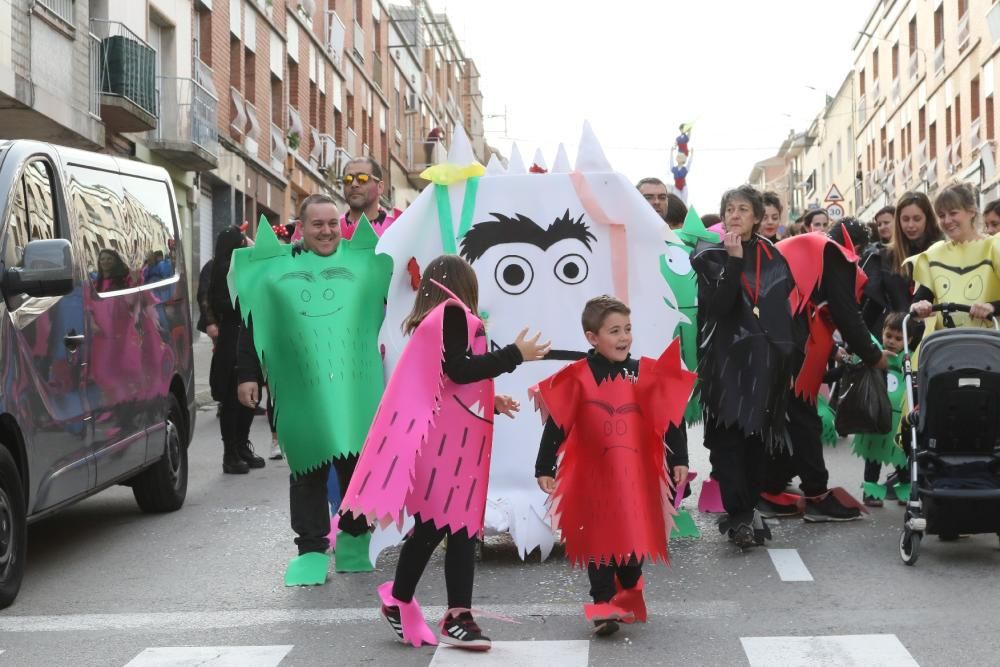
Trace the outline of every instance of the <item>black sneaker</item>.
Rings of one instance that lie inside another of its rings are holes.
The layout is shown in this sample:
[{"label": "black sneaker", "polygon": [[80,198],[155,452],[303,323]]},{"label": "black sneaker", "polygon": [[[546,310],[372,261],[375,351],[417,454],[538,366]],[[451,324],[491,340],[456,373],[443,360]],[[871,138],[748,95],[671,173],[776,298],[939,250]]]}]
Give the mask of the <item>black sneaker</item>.
[{"label": "black sneaker", "polygon": [[738,547],[742,549],[746,549],[756,545],[754,528],[748,524],[741,524],[728,531],[729,540],[733,542]]},{"label": "black sneaker", "polygon": [[488,651],[491,647],[491,640],[484,635],[468,611],[455,616],[448,616],[439,634],[439,642],[459,648],[476,651]]},{"label": "black sneaker", "polygon": [[249,468],[254,469],[264,468],[266,464],[262,457],[255,455],[251,441],[247,441],[237,447],[237,453],[242,460],[245,461]]},{"label": "black sneaker", "polygon": [[880,499],[873,496],[865,495],[863,497],[863,504],[867,507],[879,508],[884,506],[884,502]]},{"label": "black sneaker", "polygon": [[398,606],[388,606],[384,604],[381,607],[381,614],[397,637],[400,642],[405,642],[403,635],[401,620],[401,615]]},{"label": "black sneaker", "polygon": [[620,626],[619,626],[618,622],[612,619],[599,619],[594,621],[595,631],[594,629],[595,635],[602,637],[610,636],[618,631]]},{"label": "black sneaker", "polygon": [[765,540],[772,540],[772,535],[770,529],[764,520],[764,516],[759,511],[755,511],[752,524],[753,534],[753,541],[756,546],[762,546],[765,544]]},{"label": "black sneaker", "polygon": [[860,510],[855,507],[846,507],[837,500],[832,493],[827,493],[818,500],[807,498],[804,520],[808,522],[844,522],[859,519],[861,514]]}]

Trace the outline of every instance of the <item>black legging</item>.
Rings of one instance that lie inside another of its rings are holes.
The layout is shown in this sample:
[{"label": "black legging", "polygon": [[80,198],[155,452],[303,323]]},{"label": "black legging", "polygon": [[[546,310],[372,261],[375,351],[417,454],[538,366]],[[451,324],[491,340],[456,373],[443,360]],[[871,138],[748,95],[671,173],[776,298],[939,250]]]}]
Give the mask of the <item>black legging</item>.
[{"label": "black legging", "polygon": [[[235,447],[247,442],[255,412],[252,408],[248,408],[240,403],[238,399],[236,382],[232,382],[230,389],[224,393],[219,405],[219,416],[220,432],[224,445],[230,445]],[[235,373],[232,374],[235,380]]]},{"label": "black legging", "polygon": [[613,598],[617,591],[615,580],[616,575],[623,589],[630,589],[635,587],[642,575],[642,560],[636,558],[633,553],[625,564],[596,565],[592,560],[588,565],[588,575],[591,586],[590,593],[595,603],[608,602]]},{"label": "black legging", "polygon": [[437,529],[432,522],[422,522],[417,516],[417,522],[410,537],[406,540],[400,552],[392,592],[393,597],[403,602],[409,602],[413,599],[417,585],[434,550],[443,538],[448,537],[445,559],[445,578],[449,608],[471,608],[475,568],[475,546],[477,539],[469,537],[467,528],[451,534],[447,528]]},{"label": "black legging", "polygon": [[[297,534],[295,541],[300,554],[311,552],[325,552],[329,547],[328,535],[330,530],[330,509],[327,484],[330,471],[330,464],[324,464],[311,471],[290,478],[290,514],[292,530]],[[371,530],[364,515],[357,516],[348,512],[339,516],[338,531],[357,537]],[[346,490],[358,460],[358,455],[333,459],[333,465],[341,488]]]},{"label": "black legging", "polygon": [[705,445],[710,449],[710,460],[714,478],[718,481],[724,507],[730,519],[748,524],[752,521],[759,495],[763,489],[766,459],[765,446],[759,435],[747,436],[739,426],[721,426],[710,417],[705,422]]}]

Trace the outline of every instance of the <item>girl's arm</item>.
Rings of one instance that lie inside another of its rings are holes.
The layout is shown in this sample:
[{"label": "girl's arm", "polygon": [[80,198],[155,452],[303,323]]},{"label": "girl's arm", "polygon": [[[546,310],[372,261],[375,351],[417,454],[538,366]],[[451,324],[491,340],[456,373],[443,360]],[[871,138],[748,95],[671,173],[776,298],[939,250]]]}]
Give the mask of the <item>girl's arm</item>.
[{"label": "girl's arm", "polygon": [[535,477],[554,477],[556,472],[556,462],[558,449],[566,437],[563,430],[549,417],[546,421],[541,438],[535,466]]},{"label": "girl's arm", "polygon": [[460,384],[467,384],[493,378],[507,372],[513,371],[524,359],[516,345],[512,344],[498,350],[479,355],[473,355],[468,352],[469,346],[467,325],[465,313],[458,306],[449,306],[445,308],[444,321],[444,371],[453,382]]}]

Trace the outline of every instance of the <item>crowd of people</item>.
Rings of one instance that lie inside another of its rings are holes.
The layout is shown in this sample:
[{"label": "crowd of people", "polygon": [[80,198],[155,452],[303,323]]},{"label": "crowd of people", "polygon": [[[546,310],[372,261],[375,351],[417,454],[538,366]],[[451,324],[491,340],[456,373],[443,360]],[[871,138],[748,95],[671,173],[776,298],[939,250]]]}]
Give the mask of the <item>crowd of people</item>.
[{"label": "crowd of people", "polygon": [[[583,610],[599,636],[614,633],[620,624],[646,621],[642,564],[666,559],[675,495],[683,495],[689,478],[685,412],[693,392],[699,399],[711,469],[706,485],[716,485],[723,505],[719,531],[742,550],[770,540],[767,518],[801,516],[810,522],[851,521],[861,516],[861,504],[845,489],[831,488],[824,458],[822,408],[845,358],[898,376],[903,317],[911,311],[929,330],[940,325],[931,305],[949,301],[972,306],[963,324],[980,325],[1000,308],[1000,278],[993,268],[1000,241],[985,234],[1000,230],[1000,202],[985,207],[981,226],[975,194],[967,185],[953,183],[931,200],[919,191],[906,194],[867,224],[849,217],[834,221],[818,207],[786,225],[780,197],[744,185],[722,194],[719,214],[702,216],[699,233],[677,234],[688,245],[697,299],[697,335],[685,343],[679,337],[657,360],[632,358],[631,309],[615,296],[593,295],[581,314],[582,330],[592,349],[534,388],[546,422],[533,470],[540,489],[551,496],[553,528],[560,531],[570,561],[587,569],[593,602]],[[410,340],[359,435],[331,431],[331,443],[318,443],[319,434],[292,430],[291,392],[275,391],[271,423],[275,441],[272,457],[289,458],[291,523],[299,553],[285,573],[288,584],[323,583],[332,547],[341,573],[372,571],[368,550],[372,527],[414,518],[392,579],[377,588],[383,616],[398,639],[416,646],[441,642],[482,651],[491,645],[471,614],[476,542],[482,535],[493,426],[488,414],[513,416],[521,407],[511,396],[494,395],[493,378],[546,355],[550,346],[526,330],[507,347],[489,346],[479,312],[477,275],[463,258],[445,254],[412,275],[415,303],[403,326]],[[239,263],[240,280],[232,280],[234,257],[250,258],[245,235],[235,227],[220,234],[202,302],[205,330],[216,339],[211,378],[213,397],[219,401],[224,473],[239,474],[266,465],[249,444],[249,430],[264,384],[276,382],[275,358],[250,307],[247,278],[263,261]],[[361,276],[346,249],[374,258],[374,241],[400,214],[379,207],[383,172],[371,157],[349,161],[342,178],[348,209],[341,217],[331,198],[314,194],[302,202],[291,244],[280,249],[265,227],[256,240],[259,260],[277,257],[299,270],[281,276],[307,282],[346,277],[337,299],[363,283],[372,296],[389,277],[380,266]],[[896,416],[888,433],[855,435],[854,451],[864,458],[862,503],[875,508],[892,494],[905,499],[908,479],[896,430],[902,428],[899,381],[886,383]],[[433,551],[444,539],[448,610],[435,632],[424,619],[414,592]],[[689,208],[660,179],[645,177],[637,189],[672,230],[690,230]],[[302,303],[319,297],[321,286],[298,293],[269,291],[264,299],[289,300],[287,312],[313,316]],[[322,384],[327,378],[311,379],[312,346],[292,344],[288,364],[300,364],[304,382]],[[358,326],[347,355],[369,354],[378,348],[377,332]],[[332,476],[344,499],[332,526],[327,485]],[[352,406],[332,404],[329,419],[347,421]],[[328,381],[349,381],[331,364]],[[918,345],[924,327],[914,327],[909,345]],[[883,465],[892,470],[884,485],[879,483]],[[796,476],[801,494],[788,492]]]}]

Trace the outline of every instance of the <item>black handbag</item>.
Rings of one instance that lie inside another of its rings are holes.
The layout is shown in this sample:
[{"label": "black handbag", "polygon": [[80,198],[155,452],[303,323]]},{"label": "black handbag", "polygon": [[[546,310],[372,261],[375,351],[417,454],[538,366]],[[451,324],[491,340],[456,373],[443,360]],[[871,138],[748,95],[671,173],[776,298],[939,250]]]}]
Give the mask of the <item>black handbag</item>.
[{"label": "black handbag", "polygon": [[883,434],[890,432],[892,424],[892,408],[889,400],[885,373],[879,369],[862,364],[848,364],[842,378],[838,383],[838,407],[835,422],[836,431],[842,436],[860,433]]}]

